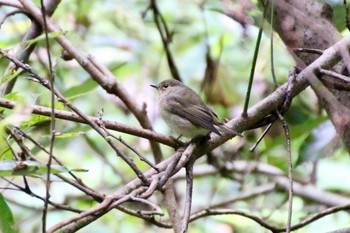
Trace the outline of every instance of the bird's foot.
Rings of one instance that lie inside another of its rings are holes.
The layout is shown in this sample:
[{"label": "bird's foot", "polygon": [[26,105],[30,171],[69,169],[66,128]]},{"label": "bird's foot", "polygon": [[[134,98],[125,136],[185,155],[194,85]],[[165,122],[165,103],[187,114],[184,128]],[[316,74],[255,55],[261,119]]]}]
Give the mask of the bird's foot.
[{"label": "bird's foot", "polygon": [[180,140],[180,138],[183,136],[181,135],[177,137],[169,136],[181,147],[183,147],[187,145],[189,143],[185,143]]}]

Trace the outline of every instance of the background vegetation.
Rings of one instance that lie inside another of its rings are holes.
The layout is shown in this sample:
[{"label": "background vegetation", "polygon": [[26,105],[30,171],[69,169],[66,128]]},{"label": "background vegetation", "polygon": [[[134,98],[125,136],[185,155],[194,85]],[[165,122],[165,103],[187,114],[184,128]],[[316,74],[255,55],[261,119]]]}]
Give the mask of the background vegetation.
[{"label": "background vegetation", "polygon": [[[143,174],[152,169],[143,159],[148,159],[154,166],[164,159],[174,157],[182,151],[168,135],[174,136],[159,116],[156,103],[157,95],[150,85],[166,79],[180,77],[184,83],[198,92],[222,119],[241,119],[260,26],[264,28],[256,63],[249,106],[257,106],[279,86],[288,82],[289,70],[296,64],[286,45],[263,18],[264,7],[257,1],[200,1],[192,0],[164,1],[122,1],[98,0],[82,1],[76,0],[60,2],[54,9],[54,13],[47,25],[51,68],[47,53],[48,49],[44,34],[27,39],[34,25],[43,25],[28,6],[31,2],[40,8],[40,1],[0,1],[0,48],[12,57],[16,57],[32,68],[25,70],[11,65],[9,58],[3,55],[0,61],[1,84],[0,159],[0,229],[4,232],[37,232],[49,230],[57,223],[71,231],[77,230],[77,221],[86,219],[82,214],[92,211],[91,217],[82,227],[82,232],[180,232],[171,224],[185,221],[168,214],[182,215],[188,199],[185,168],[172,173],[169,181],[151,192],[148,198],[141,196],[149,190],[146,184],[131,188],[127,182],[140,182],[135,173],[120,155],[126,155]],[[254,150],[250,150],[267,126],[251,129],[254,124],[276,109],[239,125],[232,123],[236,129],[244,131],[244,138],[220,139],[213,136],[207,145],[196,145],[200,148],[195,155],[192,208],[193,220],[189,223],[188,232],[251,232],[286,231],[289,209],[292,213],[292,226],[302,224],[293,230],[297,232],[327,232],[349,226],[350,218],[348,211],[350,184],[349,155],[341,137],[337,136],[330,118],[312,89],[308,88],[297,94],[284,117],[290,131],[289,140],[280,121],[276,121]],[[90,125],[57,116],[53,119],[37,110],[40,105],[49,111],[53,105],[54,109],[75,112],[67,102],[87,116],[100,118],[94,121],[101,131]],[[348,34],[346,27],[345,8],[341,1],[329,2],[334,11],[337,30],[344,35]],[[288,166],[288,147],[286,141],[291,143],[291,159],[294,191],[292,208],[289,199]],[[52,101],[52,87],[33,75],[32,71],[49,81],[54,77],[54,86],[64,99],[57,97]],[[81,61],[61,43],[63,37],[87,60]],[[60,163],[54,160],[49,183],[47,175],[48,154],[54,155]],[[100,69],[107,79],[98,79],[91,70],[105,66],[111,73]],[[115,198],[100,211],[93,208],[107,200],[106,196]],[[63,226],[62,222],[77,217],[71,225]],[[106,123],[101,124],[102,119],[118,125],[114,128]],[[61,29],[56,31],[49,27],[51,22]],[[24,60],[20,54],[32,49]],[[153,134],[146,130],[150,125],[157,134]],[[48,185],[51,203],[46,199]],[[127,201],[122,204],[117,202],[126,197]],[[174,210],[170,200],[176,201]],[[312,216],[317,216],[313,221],[307,222]],[[176,162],[166,159],[168,165]],[[17,104],[12,110],[9,103]],[[272,72],[278,82],[274,83]],[[128,188],[122,195],[118,192]],[[103,211],[114,206],[112,211]],[[156,149],[160,144],[161,152]],[[174,190],[175,198],[170,195]],[[128,127],[129,131],[120,128]]]}]

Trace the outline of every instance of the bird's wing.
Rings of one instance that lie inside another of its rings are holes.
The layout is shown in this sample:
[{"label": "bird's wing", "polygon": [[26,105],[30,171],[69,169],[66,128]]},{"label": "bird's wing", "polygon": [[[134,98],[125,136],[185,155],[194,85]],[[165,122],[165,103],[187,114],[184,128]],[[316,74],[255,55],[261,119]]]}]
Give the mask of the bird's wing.
[{"label": "bird's wing", "polygon": [[213,124],[213,114],[211,110],[205,106],[199,105],[193,105],[183,104],[175,99],[173,99],[174,103],[177,107],[170,109],[171,112],[185,118],[194,124],[198,126],[206,129],[219,135],[221,135],[221,134]]},{"label": "bird's wing", "polygon": [[219,135],[221,135],[221,133],[215,127],[213,123],[213,115],[211,115],[211,110],[209,109],[207,109],[201,106],[192,106],[191,108],[187,108],[183,109],[184,114],[185,114],[187,119],[191,121],[191,122],[200,126],[206,129]]}]

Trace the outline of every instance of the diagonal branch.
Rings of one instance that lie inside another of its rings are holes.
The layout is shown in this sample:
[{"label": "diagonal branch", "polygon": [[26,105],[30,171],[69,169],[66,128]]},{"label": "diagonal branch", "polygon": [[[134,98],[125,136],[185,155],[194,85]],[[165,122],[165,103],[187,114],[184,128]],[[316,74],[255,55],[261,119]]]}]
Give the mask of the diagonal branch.
[{"label": "diagonal branch", "polygon": [[144,184],[148,184],[148,181],[141,171],[132,160],[132,159],[127,156],[123,151],[119,149],[115,142],[113,142],[107,133],[101,128],[97,122],[91,121],[87,115],[86,115],[70,102],[54,87],[52,87],[49,81],[43,78],[35,72],[34,72],[30,66],[21,62],[8,54],[1,49],[0,50],[0,54],[15,64],[16,66],[21,68],[27,72],[32,76],[34,80],[38,82],[43,86],[51,91],[57,98],[60,101],[82,118],[89,123],[89,124],[96,132],[100,134],[116,153],[116,154],[122,158],[142,181]]},{"label": "diagonal branch", "polygon": [[[262,5],[269,11],[274,8],[275,21],[273,23],[274,29],[277,31],[289,50],[299,67],[305,67],[317,60],[319,55],[312,53],[295,53],[301,50],[295,50],[295,48],[308,48],[309,51],[322,50],[333,46],[336,42],[341,40],[342,36],[336,28],[332,18],[332,10],[326,5],[316,0],[302,1],[282,0],[280,1],[269,0],[265,1],[261,1]],[[350,110],[349,91],[341,88],[335,89],[331,88],[327,90],[311,72],[306,77],[312,88],[318,97],[330,118],[349,153],[350,153],[350,118],[349,116]],[[349,59],[348,44],[337,43],[338,59],[337,57],[336,62],[329,60],[333,65],[325,67],[321,66],[315,67],[315,74],[321,68],[325,68],[341,74],[346,74],[349,69]],[[333,79],[331,76],[329,79]]]},{"label": "diagonal branch", "polygon": [[[35,20],[32,20],[32,24],[30,28],[24,37],[21,44],[16,56],[20,61],[27,62],[29,58],[29,57],[34,50],[36,46],[36,43],[32,44],[28,46],[26,42],[35,38],[39,36],[43,31],[42,26],[38,24]],[[45,2],[45,6],[46,12],[49,16],[53,15],[54,12],[58,6],[60,2],[59,0],[51,0]],[[15,78],[8,82],[3,94],[7,94],[11,92],[15,84],[17,79]],[[22,6],[18,2],[16,3],[13,1],[9,3],[6,1],[0,1],[0,5],[7,5],[15,7],[22,10]],[[9,71],[13,69],[15,67],[11,64],[10,64],[7,69]],[[18,3],[19,5],[16,4]]]},{"label": "diagonal branch", "polygon": [[166,23],[163,17],[160,12],[156,2],[156,0],[151,0],[150,5],[150,7],[153,11],[153,18],[158,30],[165,50],[166,56],[169,66],[170,71],[174,79],[180,80],[181,82],[181,77],[175,63],[174,59],[170,50],[169,45],[171,41],[171,34],[170,34]]},{"label": "diagonal branch", "polygon": [[[243,117],[241,116],[233,119],[228,122],[228,126],[240,131],[247,129],[255,123],[276,109],[282,103],[287,92],[287,84],[284,84],[267,97],[254,106],[249,109],[247,117]],[[350,36],[343,39],[333,46],[328,49],[314,62],[297,75],[294,85],[293,84],[292,96],[296,95],[304,89],[307,85],[306,77],[313,74],[313,71],[319,67],[323,67],[326,68],[331,66],[337,62],[340,58],[338,47],[350,47]],[[192,144],[191,148],[187,147],[187,153],[181,153],[180,150],[167,159],[157,164],[157,166],[159,173],[164,172],[173,161],[173,157],[176,156],[182,155],[179,162],[172,173],[172,175],[176,174],[187,162],[190,154],[196,158],[198,158],[214,149],[231,138],[233,136],[227,135],[223,135],[222,137],[211,135],[211,139],[205,144]],[[121,199],[132,191],[140,187],[145,184],[138,178],[131,181],[109,196],[115,200]],[[144,173],[145,179],[150,179],[154,174],[158,173],[153,168]],[[99,204],[94,207],[98,208]],[[294,187],[296,191],[298,187]]]},{"label": "diagonal branch", "polygon": [[[128,108],[134,115],[139,122],[142,127],[148,129],[152,130],[152,126],[150,121],[147,115],[145,103],[142,107],[137,103],[134,100],[128,91],[122,86],[108,69],[104,66],[100,64],[90,56],[85,56],[63,35],[59,35],[56,39],[59,44],[80,64],[82,68],[86,70],[97,83],[105,90],[109,93],[118,96]],[[19,0],[22,4],[25,9],[34,17],[36,21],[43,25],[43,20],[40,13],[40,9],[38,9],[32,1],[26,0]],[[163,158],[160,148],[159,144],[155,142],[150,141],[151,148],[156,162],[160,162]],[[57,25],[55,25],[51,18],[47,17],[46,19],[47,27],[48,31],[53,32],[59,32],[61,31]]]},{"label": "diagonal branch", "polygon": [[[109,129],[121,132],[155,141],[174,148],[178,147],[178,145],[171,137],[157,133],[151,130],[134,127],[124,124],[113,121],[107,120],[103,120],[103,123],[106,128]],[[56,109],[54,113],[56,118],[85,124],[89,124],[88,122],[77,114],[69,111],[61,110]],[[34,114],[45,116],[51,116],[51,109],[49,108],[37,105],[29,105],[26,107],[32,110],[30,111]],[[0,106],[6,108],[10,109],[14,109],[17,103],[11,100],[0,98]],[[89,119],[97,123],[101,120],[96,117],[88,116]]]}]

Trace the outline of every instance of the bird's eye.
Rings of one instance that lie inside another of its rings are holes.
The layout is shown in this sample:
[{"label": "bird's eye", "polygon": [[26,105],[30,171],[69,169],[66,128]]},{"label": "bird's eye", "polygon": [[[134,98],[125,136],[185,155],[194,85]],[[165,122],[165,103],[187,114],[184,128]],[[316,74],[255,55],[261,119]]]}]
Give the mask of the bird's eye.
[{"label": "bird's eye", "polygon": [[164,84],[163,86],[164,88],[168,88],[170,86],[168,84]]}]

